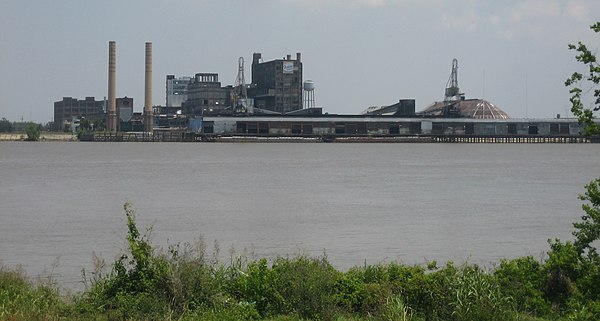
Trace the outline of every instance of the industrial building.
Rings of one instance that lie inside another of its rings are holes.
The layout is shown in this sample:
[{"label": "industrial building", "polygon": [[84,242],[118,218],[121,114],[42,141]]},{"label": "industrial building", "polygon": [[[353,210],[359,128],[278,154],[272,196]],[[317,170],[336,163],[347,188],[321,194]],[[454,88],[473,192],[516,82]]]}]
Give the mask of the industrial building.
[{"label": "industrial building", "polygon": [[214,115],[224,112],[230,105],[230,96],[231,86],[227,87],[222,87],[218,79],[218,74],[214,73],[197,73],[194,78],[194,79],[188,86],[187,100],[183,103],[182,110],[184,114],[191,116]]},{"label": "industrial building", "polygon": [[262,53],[254,53],[252,64],[252,83],[248,92],[248,96],[254,99],[254,107],[265,110],[283,114],[298,110],[303,108],[303,80],[302,76],[303,70],[301,59],[301,54],[297,52],[295,60],[289,55],[282,59],[278,59],[266,62],[262,62]]},{"label": "industrial building", "polygon": [[497,106],[487,100],[481,99],[465,99],[450,103],[442,101],[443,102],[435,102],[424,110],[420,112],[420,114],[432,117],[443,117],[450,109],[450,112],[455,112],[455,116],[463,118],[488,119],[510,119],[509,115]]},{"label": "industrial building", "polygon": [[[133,99],[126,97],[114,100],[116,64],[116,45],[112,40],[109,44],[109,101],[107,105],[107,131],[98,133],[92,139],[103,141],[133,140],[168,141],[184,141],[241,139],[305,139],[327,141],[337,140],[350,141],[398,141],[415,140],[421,142],[439,141],[448,142],[597,142],[597,138],[590,138],[582,136],[583,126],[575,119],[512,119],[498,107],[485,99],[467,99],[458,86],[458,60],[453,60],[451,74],[446,87],[444,101],[435,103],[421,112],[415,112],[416,103],[414,99],[401,99],[392,105],[368,108],[360,115],[337,115],[323,114],[321,107],[315,107],[314,94],[315,85],[312,81],[302,82],[303,69],[300,52],[293,60],[290,54],[282,59],[263,62],[261,53],[254,53],[252,64],[252,82],[246,85],[244,73],[244,61],[242,57],[238,60],[238,75],[234,85],[222,86],[217,73],[197,73],[193,78],[187,77],[177,78],[173,75],[167,75],[166,106],[153,106],[151,98],[152,90],[152,43],[146,43],[145,100],[143,114],[133,112]],[[103,102],[95,102],[92,96],[82,102],[67,97],[55,104],[55,119],[60,122],[70,118],[75,114],[101,117]],[[80,107],[75,113],[73,105],[94,106],[95,110],[82,112]]]},{"label": "industrial building", "polygon": [[99,120],[104,118],[104,109],[105,101],[102,100],[98,101],[93,97],[87,97],[81,101],[76,98],[68,97],[64,97],[61,101],[54,102],[54,126],[56,131],[64,131],[66,126],[70,126],[74,119],[86,118],[92,120]]},{"label": "industrial building", "polygon": [[389,116],[335,115],[321,115],[317,116],[301,116],[297,117],[285,116],[225,117],[203,117],[203,133],[220,136],[245,136],[316,137],[362,137],[366,138],[389,137],[466,138],[492,137],[507,139],[536,138],[555,138],[559,141],[563,138],[582,136],[583,126],[575,119],[485,119],[463,118],[406,118]]},{"label": "industrial building", "polygon": [[496,105],[484,99],[467,99],[464,94],[460,89],[458,85],[458,60],[453,58],[452,65],[452,70],[445,89],[445,96],[443,101],[439,102],[435,102],[424,110],[418,113],[418,115],[426,117],[467,118],[480,119],[510,119],[510,116]]},{"label": "industrial building", "polygon": [[183,104],[188,98],[188,88],[194,79],[195,78],[189,77],[180,77],[176,78],[175,75],[166,75],[166,107],[177,107],[181,108]]},{"label": "industrial building", "polygon": [[128,122],[130,121],[132,117],[134,112],[133,109],[133,98],[125,97],[121,98],[116,98],[116,108],[117,116],[120,122]]}]

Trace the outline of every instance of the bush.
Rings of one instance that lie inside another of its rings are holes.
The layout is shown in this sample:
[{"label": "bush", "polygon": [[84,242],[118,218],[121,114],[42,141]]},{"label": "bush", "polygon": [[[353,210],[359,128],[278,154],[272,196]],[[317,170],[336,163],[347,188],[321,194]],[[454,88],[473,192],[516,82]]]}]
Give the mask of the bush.
[{"label": "bush", "polygon": [[335,305],[332,298],[334,287],[339,274],[329,263],[325,257],[317,258],[312,258],[301,255],[294,258],[279,258],[274,261],[272,269],[278,282],[275,285],[278,291],[285,300],[285,306],[303,318],[312,319],[328,319],[333,313]]},{"label": "bush", "polygon": [[135,220],[135,214],[130,204],[126,203],[124,207],[128,228],[127,239],[129,247],[129,254],[123,254],[113,265],[112,273],[94,283],[81,302],[84,306],[90,304],[109,313],[115,313],[124,319],[134,318],[139,315],[151,315],[156,316],[165,315],[170,309],[170,304],[172,296],[169,280],[169,265],[165,259],[155,255],[153,249],[148,240],[148,235],[141,236],[137,228]]},{"label": "bush", "polygon": [[517,311],[524,312],[538,316],[545,315],[550,312],[550,307],[549,302],[545,300],[543,291],[546,278],[542,264],[530,256],[509,260],[501,260],[500,267],[493,272],[498,281],[504,295],[513,297]]},{"label": "bush", "polygon": [[497,320],[510,320],[514,319],[515,315],[512,298],[502,293],[496,279],[491,275],[486,273],[475,266],[464,266],[459,272],[454,280],[454,299],[451,303],[453,310],[453,317],[457,320],[465,320],[481,321],[488,320],[492,321]]},{"label": "bush", "polygon": [[41,124],[29,123],[25,126],[25,131],[27,136],[26,141],[38,141],[41,133],[42,128]]},{"label": "bush", "polygon": [[204,244],[200,243],[196,248],[192,248],[189,244],[182,246],[178,245],[172,246],[169,251],[170,255],[168,262],[170,271],[169,280],[169,292],[172,297],[172,306],[176,311],[182,312],[187,309],[195,310],[201,307],[210,308],[215,307],[225,300],[222,288],[225,280],[216,279],[216,275],[220,270],[206,260]]}]

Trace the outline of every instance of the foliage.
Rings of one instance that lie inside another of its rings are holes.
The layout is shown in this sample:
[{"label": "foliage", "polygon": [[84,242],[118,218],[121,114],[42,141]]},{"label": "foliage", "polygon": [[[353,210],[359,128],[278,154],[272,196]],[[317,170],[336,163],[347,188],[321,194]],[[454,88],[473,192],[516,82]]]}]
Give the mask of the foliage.
[{"label": "foliage", "polygon": [[274,261],[272,269],[275,273],[275,277],[278,281],[276,285],[278,291],[285,300],[285,305],[290,308],[293,313],[297,313],[301,317],[309,319],[328,319],[334,308],[332,297],[334,285],[338,277],[339,273],[330,264],[325,257],[317,258],[312,258],[302,255],[292,258],[279,258]]},{"label": "foliage", "polygon": [[26,141],[38,141],[41,133],[42,127],[40,124],[32,123],[28,123],[25,128],[25,132],[27,136]]},{"label": "foliage", "polygon": [[0,269],[0,319],[17,320],[258,320],[360,320],[457,321],[480,320],[598,320],[600,316],[600,264],[593,244],[597,241],[598,180],[586,186],[587,192],[580,198],[585,201],[583,223],[575,223],[575,241],[549,240],[548,258],[540,261],[530,256],[501,261],[499,267],[489,272],[469,263],[457,267],[451,262],[440,268],[432,261],[426,267],[405,265],[397,263],[365,265],[342,272],[333,268],[325,257],[310,257],[303,255],[283,258],[250,260],[240,257],[232,258],[229,265],[222,264],[213,256],[207,255],[203,242],[194,245],[170,245],[165,253],[153,247],[149,240],[150,228],[142,236],[136,224],[135,214],[130,204],[123,205],[126,218],[128,251],[113,263],[109,274],[102,274],[100,259],[85,291],[71,299],[60,296],[57,290],[47,285],[33,285],[17,270]]},{"label": "foliage", "polygon": [[135,222],[135,214],[130,204],[126,203],[124,207],[128,226],[127,240],[129,248],[129,254],[124,254],[113,264],[113,272],[105,278],[98,280],[87,294],[83,305],[93,305],[98,309],[107,311],[111,314],[115,314],[122,319],[134,318],[138,316],[160,316],[170,310],[168,279],[169,266],[166,260],[154,254],[154,250],[150,244],[147,235],[140,235]]},{"label": "foliage", "polygon": [[596,179],[586,186],[586,193],[579,198],[590,203],[584,203],[583,208],[586,214],[581,217],[581,221],[573,224],[576,229],[573,233],[576,240],[563,242],[559,240],[550,241],[550,250],[544,266],[546,277],[544,290],[546,298],[553,304],[554,309],[561,313],[577,314],[577,318],[582,318],[590,311],[595,311],[596,303],[600,298],[600,261],[596,248],[592,245],[600,240],[600,210],[600,197],[599,188],[600,180]]},{"label": "foliage", "polygon": [[0,121],[0,132],[13,132],[13,124],[5,118],[3,117]]},{"label": "foliage", "polygon": [[[594,112],[600,111],[600,66],[594,53],[580,41],[577,45],[569,44],[569,49],[577,51],[576,60],[584,64],[588,70],[586,75],[575,71],[565,82],[565,85],[570,88],[571,97],[570,101],[572,105],[571,111],[585,127],[585,135],[600,135],[600,127],[594,121]],[[592,106],[586,108],[582,95],[588,92],[588,88],[582,88],[586,83],[590,86],[589,90],[593,92],[593,101]],[[596,33],[600,32],[600,21],[589,27]]]},{"label": "foliage", "polygon": [[48,285],[41,284],[36,286],[27,280],[21,269],[10,269],[0,266],[0,320],[58,320],[63,312],[64,304],[56,289]]},{"label": "foliage", "polygon": [[514,318],[513,299],[502,292],[497,280],[493,276],[482,271],[476,266],[471,267],[465,266],[460,270],[455,279],[454,290],[455,296],[451,303],[453,310],[452,314],[458,320],[471,320],[475,321],[492,320],[510,320]]},{"label": "foliage", "polygon": [[550,311],[550,307],[549,303],[546,299],[542,290],[545,284],[546,275],[542,264],[531,256],[527,256],[510,260],[501,260],[500,266],[493,272],[498,280],[500,286],[506,296],[512,296],[515,306],[518,311],[526,312],[536,316],[547,315]]},{"label": "foliage", "polygon": [[586,185],[586,192],[582,195],[580,195],[580,200],[587,202],[582,205],[582,207],[585,213],[581,218],[582,222],[577,222],[573,224],[576,230],[572,233],[575,237],[574,245],[580,253],[587,251],[590,258],[598,258],[598,254],[596,248],[591,244],[595,241],[600,240],[600,178],[598,178]]}]

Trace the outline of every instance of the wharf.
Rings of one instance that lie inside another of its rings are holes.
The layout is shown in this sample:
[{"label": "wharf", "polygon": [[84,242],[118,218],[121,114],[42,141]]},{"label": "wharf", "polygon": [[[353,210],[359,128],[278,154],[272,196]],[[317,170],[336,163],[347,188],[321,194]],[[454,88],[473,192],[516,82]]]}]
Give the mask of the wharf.
[{"label": "wharf", "polygon": [[222,134],[215,134],[193,133],[182,131],[171,131],[167,132],[143,133],[111,133],[107,132],[97,133],[81,139],[85,141],[110,142],[205,142],[238,143],[317,143],[321,142],[334,143],[510,143],[514,144],[525,143],[600,143],[600,139],[596,137],[589,137],[578,135],[574,136],[532,135],[426,135],[310,135],[234,134],[230,135]]}]

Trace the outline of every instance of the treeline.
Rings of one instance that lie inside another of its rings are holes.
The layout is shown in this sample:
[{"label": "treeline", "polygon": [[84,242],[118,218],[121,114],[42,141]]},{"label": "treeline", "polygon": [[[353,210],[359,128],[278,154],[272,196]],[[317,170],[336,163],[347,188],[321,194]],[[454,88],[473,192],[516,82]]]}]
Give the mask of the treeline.
[{"label": "treeline", "polygon": [[110,271],[104,274],[100,268],[83,276],[87,287],[82,293],[66,297],[61,295],[55,287],[42,284],[34,285],[18,270],[0,268],[0,319],[5,320],[301,320],[478,320],[600,320],[600,262],[596,249],[591,245],[600,239],[600,178],[586,186],[586,193],[582,195],[584,214],[581,221],[574,224],[574,241],[550,240],[546,259],[538,260],[530,256],[501,261],[495,269],[487,270],[471,264],[456,265],[451,262],[439,267],[434,261],[423,267],[395,263],[358,266],[344,272],[336,270],[325,257],[280,257],[270,262],[265,259],[249,260],[242,256],[233,258],[226,264],[220,262],[202,246],[176,245],[160,252],[151,245],[146,234],[141,234],[136,225],[134,212],[129,204],[124,205],[127,222],[128,251],[112,264]]},{"label": "treeline", "polygon": [[3,117],[0,121],[0,133],[8,133],[21,132],[25,132],[28,125],[33,124],[39,126],[41,130],[46,131],[50,131],[53,126],[51,122],[44,124],[40,124],[28,121],[12,122]]}]

